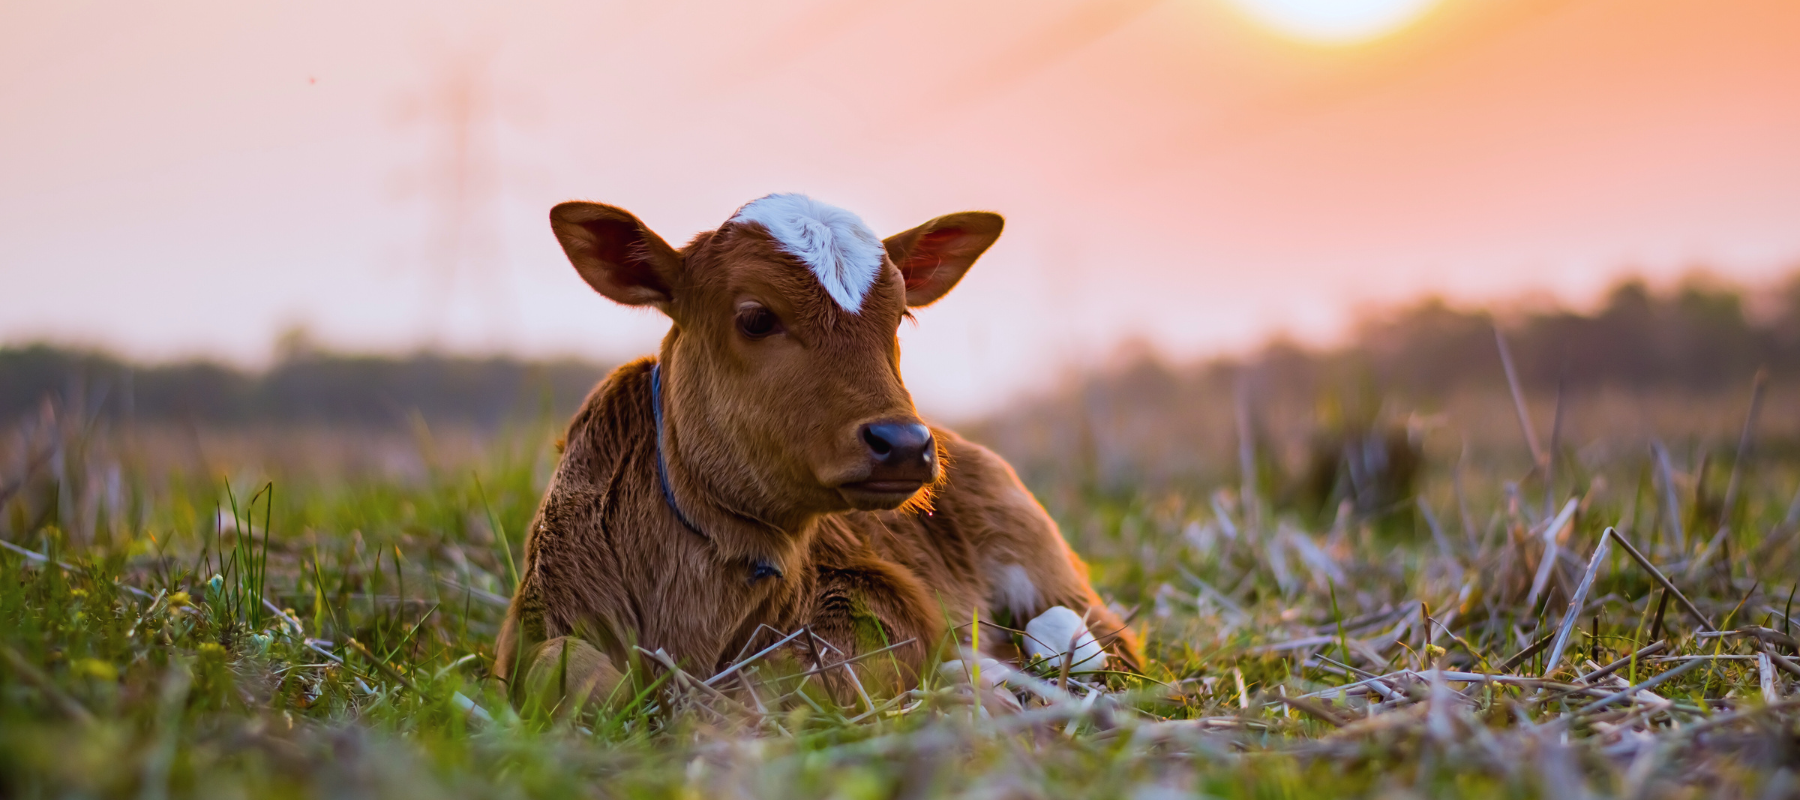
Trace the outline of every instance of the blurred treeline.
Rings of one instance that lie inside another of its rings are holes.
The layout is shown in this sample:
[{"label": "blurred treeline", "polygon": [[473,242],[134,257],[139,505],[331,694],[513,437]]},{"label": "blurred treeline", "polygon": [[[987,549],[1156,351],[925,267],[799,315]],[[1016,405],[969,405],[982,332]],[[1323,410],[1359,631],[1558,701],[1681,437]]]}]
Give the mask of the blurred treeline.
[{"label": "blurred treeline", "polygon": [[[1378,477],[1397,471],[1391,488],[1355,500],[1369,509],[1406,496],[1413,465],[1453,461],[1473,447],[1489,467],[1512,469],[1503,459],[1529,460],[1494,333],[1504,333],[1542,450],[1666,438],[1674,442],[1735,441],[1755,373],[1767,370],[1765,448],[1800,448],[1800,278],[1750,289],[1697,275],[1660,290],[1636,280],[1618,284],[1590,312],[1530,301],[1467,309],[1433,299],[1365,315],[1340,346],[1321,350],[1279,340],[1246,357],[1173,364],[1147,347],[1123,353],[1104,369],[1073,376],[1057,389],[960,428],[1008,457],[1035,487],[1166,485],[1171,481],[1234,482],[1247,462],[1270,491],[1299,492],[1326,506],[1348,495],[1358,469]],[[0,348],[0,428],[39,415],[47,399],[96,419],[198,431],[250,431],[258,441],[279,434],[288,450],[335,436],[354,445],[376,431],[412,436],[422,421],[434,431],[484,434],[518,419],[561,423],[609,367],[571,359],[547,361],[421,353],[405,356],[355,355],[321,350],[301,335],[288,336],[270,369],[255,372],[204,360],[146,366],[100,352],[42,344]]]},{"label": "blurred treeline", "polygon": [[[1146,346],[1123,353],[1105,370],[1075,376],[1048,394],[1021,403],[967,431],[1005,453],[1033,486],[1109,490],[1148,485],[1237,483],[1248,467],[1260,492],[1328,515],[1344,499],[1366,513],[1408,501],[1420,469],[1470,462],[1514,476],[1545,469],[1553,458],[1567,481],[1607,447],[1645,453],[1651,441],[1667,440],[1680,464],[1729,463],[1747,413],[1755,374],[1765,371],[1765,396],[1757,446],[1762,453],[1800,453],[1800,273],[1774,286],[1747,289],[1697,274],[1660,290],[1634,279],[1615,285],[1591,312],[1536,301],[1463,309],[1436,298],[1364,315],[1340,347],[1313,350],[1280,339],[1245,357],[1175,365]],[[1528,448],[1496,340],[1499,331],[1511,355],[1537,444]]]},{"label": "blurred treeline", "polygon": [[467,357],[428,352],[399,356],[334,353],[312,346],[302,334],[284,337],[274,364],[265,371],[249,371],[205,360],[153,365],[134,364],[103,352],[41,344],[0,348],[0,426],[37,413],[46,398],[113,422],[170,423],[203,427],[266,428],[273,426],[338,427],[357,429],[403,428],[419,419],[430,425],[494,430],[509,420],[569,413],[610,367],[573,359],[534,361],[505,357]]},{"label": "blurred treeline", "polygon": [[1493,332],[1496,324],[1506,333],[1522,383],[1541,386],[1563,383],[1569,389],[1675,390],[1700,394],[1741,391],[1758,368],[1786,375],[1800,374],[1800,274],[1777,287],[1755,292],[1694,275],[1667,292],[1656,293],[1638,279],[1615,285],[1597,311],[1588,315],[1558,308],[1493,312],[1455,309],[1436,299],[1364,320],[1345,354],[1388,388],[1415,397],[1439,397],[1460,388],[1502,384]]}]

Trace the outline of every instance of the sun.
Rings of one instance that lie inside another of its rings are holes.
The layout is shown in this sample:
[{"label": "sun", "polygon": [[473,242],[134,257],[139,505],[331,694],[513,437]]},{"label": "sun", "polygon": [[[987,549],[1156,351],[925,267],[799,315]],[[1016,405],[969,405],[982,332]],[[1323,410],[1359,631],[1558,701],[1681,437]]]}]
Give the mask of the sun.
[{"label": "sun", "polygon": [[1439,0],[1228,0],[1257,21],[1287,36],[1320,44],[1352,44],[1370,41],[1400,29],[1425,14]]}]

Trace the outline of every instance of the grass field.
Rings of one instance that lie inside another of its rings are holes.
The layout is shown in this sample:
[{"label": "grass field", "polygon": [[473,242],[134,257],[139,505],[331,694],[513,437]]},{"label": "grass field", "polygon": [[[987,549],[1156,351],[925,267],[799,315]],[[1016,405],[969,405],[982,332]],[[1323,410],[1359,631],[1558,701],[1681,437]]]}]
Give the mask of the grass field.
[{"label": "grass field", "polygon": [[[762,715],[676,680],[586,717],[511,708],[486,672],[520,557],[520,538],[553,463],[551,420],[476,439],[417,431],[410,439],[343,436],[314,454],[285,439],[216,439],[143,431],[48,411],[8,435],[0,496],[0,797],[1022,797],[1788,797],[1800,795],[1800,717],[1791,613],[1800,572],[1800,467],[1791,440],[1741,434],[1747,398],[1698,405],[1662,436],[1543,434],[1544,461],[1529,456],[1504,395],[1479,419],[1451,414],[1421,436],[1425,465],[1397,496],[1369,508],[1341,486],[1324,512],[1261,478],[1287,457],[1276,444],[1201,453],[1215,475],[1108,479],[1103,441],[1060,471],[1021,465],[1102,588],[1144,634],[1152,662],[1146,675],[1064,683],[1052,669],[1015,715],[977,712],[948,684],[845,708],[765,682]],[[1486,443],[1508,430],[1508,448],[1458,445],[1478,426]],[[1793,408],[1774,404],[1763,427],[1785,431]],[[1358,487],[1389,473],[1362,463]],[[1230,403],[1213,411],[1230,439]]]}]

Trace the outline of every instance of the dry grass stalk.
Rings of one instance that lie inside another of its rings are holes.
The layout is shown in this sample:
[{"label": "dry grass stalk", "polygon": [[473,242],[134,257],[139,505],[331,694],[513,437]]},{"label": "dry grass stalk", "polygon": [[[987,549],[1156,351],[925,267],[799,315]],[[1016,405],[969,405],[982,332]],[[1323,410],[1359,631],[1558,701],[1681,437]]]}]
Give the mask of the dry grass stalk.
[{"label": "dry grass stalk", "polygon": [[1603,533],[1591,557],[1587,568],[1571,599],[1567,610],[1546,659],[1544,677],[1548,677],[1556,670],[1577,621],[1609,548],[1609,542],[1615,530],[1609,526]]},{"label": "dry grass stalk", "polygon": [[1707,660],[1696,659],[1619,692],[1607,696],[1589,705],[1577,710],[1576,714],[1589,714],[1679,677],[1706,664]]},{"label": "dry grass stalk", "polygon": [[1547,457],[1537,438],[1534,428],[1531,423],[1524,395],[1506,339],[1499,328],[1495,325],[1494,332],[1496,344],[1502,363],[1522,431],[1534,463],[1541,469],[1547,462]]},{"label": "dry grass stalk", "polygon": [[1658,654],[1667,649],[1668,645],[1667,641],[1659,640],[1596,670],[1581,676],[1576,679],[1578,683],[1591,683],[1607,676],[1638,661]]},{"label": "dry grass stalk", "polygon": [[1800,698],[1791,698],[1775,703],[1767,704],[1719,715],[1707,720],[1696,723],[1684,729],[1683,733],[1690,737],[1709,731],[1768,714],[1800,708]]},{"label": "dry grass stalk", "polygon": [[1760,687],[1763,699],[1766,704],[1773,704],[1782,700],[1779,688],[1779,680],[1770,656],[1767,652],[1758,653],[1758,662],[1760,682]]},{"label": "dry grass stalk", "polygon": [[793,632],[775,643],[760,651],[729,666],[713,676],[701,682],[703,685],[710,686],[723,679],[736,673],[741,669],[774,652],[784,645],[803,634],[805,630],[801,629]]},{"label": "dry grass stalk", "polygon": [[1527,647],[1508,659],[1496,668],[1496,672],[1504,673],[1508,672],[1551,645],[1556,637],[1552,634],[1540,638]]},{"label": "dry grass stalk", "polygon": [[1767,385],[1768,369],[1758,369],[1753,378],[1750,404],[1739,439],[1737,450],[1727,484],[1720,515],[1720,530],[1726,530],[1737,501],[1740,488],[1740,479],[1751,454],[1754,441],[1754,432]]},{"label": "dry grass stalk", "polygon": [[1674,551],[1684,556],[1688,553],[1684,527],[1681,520],[1680,507],[1674,483],[1674,472],[1667,449],[1660,440],[1653,440],[1651,447],[1661,479],[1661,486],[1665,504],[1663,519],[1673,535]]},{"label": "dry grass stalk", "polygon": [[1567,527],[1579,506],[1579,499],[1571,498],[1553,520],[1546,524],[1542,532],[1543,550],[1526,602],[1528,606],[1535,608],[1540,597],[1547,585],[1560,553],[1559,535]]},{"label": "dry grass stalk", "polygon": [[1759,640],[1752,645],[1769,659],[1774,666],[1795,676],[1800,678],[1800,665],[1796,665],[1795,662],[1775,652],[1768,643]]},{"label": "dry grass stalk", "polygon": [[[674,661],[661,647],[652,652],[634,644],[633,649],[640,654],[651,659],[668,671],[679,686],[690,690],[690,694],[702,694],[729,705],[748,715],[751,711],[739,702],[710,685],[700,681],[678,666]],[[717,710],[706,707],[715,714],[722,716]],[[703,708],[705,704],[695,703]]]},{"label": "dry grass stalk", "polygon": [[1292,708],[1299,710],[1328,724],[1335,728],[1344,728],[1350,721],[1340,716],[1322,704],[1304,697],[1291,697],[1283,695],[1277,695],[1276,700]]},{"label": "dry grass stalk", "polygon": [[1702,627],[1703,631],[1713,631],[1717,629],[1707,616],[1703,613],[1659,570],[1623,536],[1615,532],[1613,537],[1621,546],[1664,590],[1675,598],[1682,606]]},{"label": "dry grass stalk", "polygon": [[379,658],[364,645],[355,638],[349,638],[346,643],[372,664],[385,676],[415,693],[419,693],[419,688],[415,683]]}]

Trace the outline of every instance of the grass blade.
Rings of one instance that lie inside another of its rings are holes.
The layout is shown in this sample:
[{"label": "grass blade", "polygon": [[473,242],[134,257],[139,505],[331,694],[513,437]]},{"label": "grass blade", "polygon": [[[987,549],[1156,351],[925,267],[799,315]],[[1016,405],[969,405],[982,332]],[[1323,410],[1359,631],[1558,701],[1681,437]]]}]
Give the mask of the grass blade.
[{"label": "grass blade", "polygon": [[1603,533],[1592,555],[1582,580],[1575,590],[1547,657],[1543,676],[1547,677],[1555,671],[1596,578],[1599,569],[1609,550],[1609,545],[1614,529],[1608,526]]}]

